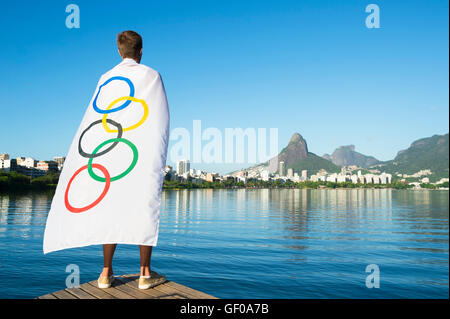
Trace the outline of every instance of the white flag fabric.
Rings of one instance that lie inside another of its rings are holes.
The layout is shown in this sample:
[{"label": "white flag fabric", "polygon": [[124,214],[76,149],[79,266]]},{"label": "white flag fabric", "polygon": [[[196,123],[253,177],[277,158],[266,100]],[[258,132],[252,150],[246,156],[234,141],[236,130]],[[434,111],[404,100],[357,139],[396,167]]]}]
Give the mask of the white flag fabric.
[{"label": "white flag fabric", "polygon": [[156,246],[158,237],[161,191],[163,183],[169,133],[169,111],[165,91],[160,75],[152,69],[127,58],[101,77],[94,94],[71,145],[62,170],[48,216],[45,230],[43,246],[44,253],[70,248],[99,244],[108,244],[117,243]]}]

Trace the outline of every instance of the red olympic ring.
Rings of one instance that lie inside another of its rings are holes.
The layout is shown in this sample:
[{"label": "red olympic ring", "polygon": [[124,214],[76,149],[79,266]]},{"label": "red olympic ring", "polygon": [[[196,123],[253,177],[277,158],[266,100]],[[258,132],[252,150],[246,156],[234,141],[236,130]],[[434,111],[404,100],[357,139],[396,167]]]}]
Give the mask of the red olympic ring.
[{"label": "red olympic ring", "polygon": [[74,179],[79,173],[85,169],[87,169],[87,165],[84,166],[78,169],[70,179],[66,189],[65,196],[65,205],[68,210],[73,213],[80,213],[88,210],[95,206],[104,198],[108,191],[110,186],[111,180],[110,175],[106,168],[99,164],[92,164],[92,167],[99,169],[103,174],[105,178],[105,186],[101,194],[94,202],[89,205],[84,207],[78,208],[71,206],[68,200],[68,194],[71,184]]}]

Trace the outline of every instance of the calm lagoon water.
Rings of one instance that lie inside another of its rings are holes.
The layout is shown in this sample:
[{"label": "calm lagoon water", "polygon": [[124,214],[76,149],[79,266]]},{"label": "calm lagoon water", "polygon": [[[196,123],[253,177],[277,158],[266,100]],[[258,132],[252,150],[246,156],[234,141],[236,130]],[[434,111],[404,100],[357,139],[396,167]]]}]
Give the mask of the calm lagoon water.
[{"label": "calm lagoon water", "polygon": [[[335,190],[241,190],[184,190],[163,192],[159,242],[153,253],[152,268],[177,282],[222,298],[449,298],[449,191],[414,191],[381,189]],[[81,283],[96,279],[102,266],[102,246],[71,249],[43,255],[42,244],[45,223],[52,196],[44,194],[26,195],[0,195],[0,298],[31,298],[65,288],[66,266],[75,263],[81,268]],[[136,273],[139,269],[139,255],[137,246],[119,245],[115,257],[115,274]],[[366,288],[366,266],[370,264],[377,264],[380,270],[380,288]]]}]

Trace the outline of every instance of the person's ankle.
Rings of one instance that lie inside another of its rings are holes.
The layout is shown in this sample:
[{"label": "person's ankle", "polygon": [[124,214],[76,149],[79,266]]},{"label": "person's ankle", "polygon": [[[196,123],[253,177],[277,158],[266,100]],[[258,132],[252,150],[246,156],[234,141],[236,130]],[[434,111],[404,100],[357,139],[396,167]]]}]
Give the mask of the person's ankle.
[{"label": "person's ankle", "polygon": [[141,266],[140,275],[141,276],[150,276],[151,274],[150,266]]},{"label": "person's ankle", "polygon": [[102,277],[108,277],[113,275],[113,271],[112,268],[106,267],[104,267],[101,274],[99,275]]}]

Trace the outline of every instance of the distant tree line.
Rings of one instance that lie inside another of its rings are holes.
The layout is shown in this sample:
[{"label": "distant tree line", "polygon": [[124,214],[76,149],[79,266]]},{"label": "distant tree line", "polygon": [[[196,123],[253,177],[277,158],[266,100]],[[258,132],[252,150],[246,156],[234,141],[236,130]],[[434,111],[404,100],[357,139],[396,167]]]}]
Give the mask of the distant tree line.
[{"label": "distant tree line", "polygon": [[394,182],[387,184],[363,184],[359,183],[355,184],[351,182],[344,182],[340,183],[319,181],[315,182],[311,181],[296,182],[279,180],[269,181],[265,181],[254,179],[250,179],[245,183],[241,181],[235,181],[231,180],[208,182],[194,183],[190,181],[169,181],[165,180],[163,186],[164,189],[199,189],[208,188],[219,189],[242,188],[282,188],[303,189],[308,188],[312,189],[325,188],[383,188],[406,189],[411,188],[414,186],[401,182]]},{"label": "distant tree line", "polygon": [[[231,179],[210,182],[206,181],[195,183],[191,181],[173,181],[164,180],[163,189],[222,189],[245,188],[255,189],[262,188],[277,188],[308,189],[330,188],[334,189],[339,188],[383,188],[406,189],[412,188],[413,185],[397,181],[387,184],[366,184],[347,182],[336,183],[332,182],[316,181],[318,182],[308,181],[298,182],[278,180],[268,181],[264,181],[256,179],[250,179],[245,183],[241,181],[235,181]],[[4,193],[7,192],[54,190],[58,182],[59,177],[59,173],[50,172],[43,176],[33,178],[16,172],[0,172],[0,192]],[[449,187],[449,183],[447,182],[439,185],[427,184],[421,184],[421,188],[436,189],[440,187]]]},{"label": "distant tree line", "polygon": [[437,185],[427,183],[423,183],[419,185],[423,188],[430,189],[436,189],[441,187],[445,188],[449,188],[449,182],[444,182],[444,183]]},{"label": "distant tree line", "polygon": [[34,190],[50,190],[55,189],[58,182],[59,177],[59,173],[54,172],[50,172],[43,176],[36,177],[32,178],[28,176],[12,171],[13,172],[4,172],[0,171],[0,192],[16,192]]}]

